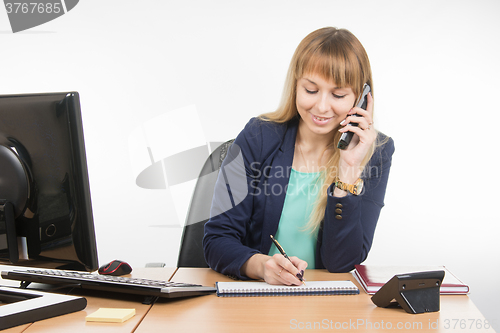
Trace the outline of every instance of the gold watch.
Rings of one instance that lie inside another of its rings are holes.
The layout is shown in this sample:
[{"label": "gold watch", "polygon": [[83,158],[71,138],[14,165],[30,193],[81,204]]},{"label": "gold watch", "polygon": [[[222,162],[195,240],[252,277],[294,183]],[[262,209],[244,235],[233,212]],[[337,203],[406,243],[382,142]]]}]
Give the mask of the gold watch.
[{"label": "gold watch", "polygon": [[348,184],[341,182],[338,176],[335,179],[335,186],[340,189],[348,192],[354,195],[359,195],[361,192],[363,188],[363,180],[359,177],[354,184]]}]

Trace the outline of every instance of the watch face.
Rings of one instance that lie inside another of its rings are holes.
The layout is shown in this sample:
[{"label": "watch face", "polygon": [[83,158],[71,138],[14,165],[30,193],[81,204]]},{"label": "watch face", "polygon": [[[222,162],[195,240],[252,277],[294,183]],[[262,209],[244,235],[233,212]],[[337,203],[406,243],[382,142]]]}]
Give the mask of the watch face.
[{"label": "watch face", "polygon": [[362,192],[363,187],[364,183],[362,179],[358,179],[358,181],[354,184],[355,188],[355,194],[358,195]]}]

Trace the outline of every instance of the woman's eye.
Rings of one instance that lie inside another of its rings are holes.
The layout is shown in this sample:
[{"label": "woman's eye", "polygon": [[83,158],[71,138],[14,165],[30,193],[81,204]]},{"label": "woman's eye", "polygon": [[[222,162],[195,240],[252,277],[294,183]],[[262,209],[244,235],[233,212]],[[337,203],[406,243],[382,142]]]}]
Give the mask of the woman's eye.
[{"label": "woman's eye", "polygon": [[339,95],[333,94],[334,97],[338,99],[341,99],[345,97],[347,95]]},{"label": "woman's eye", "polygon": [[313,94],[317,93],[317,91],[311,90],[306,89],[308,88],[304,88],[307,93],[309,94]]}]

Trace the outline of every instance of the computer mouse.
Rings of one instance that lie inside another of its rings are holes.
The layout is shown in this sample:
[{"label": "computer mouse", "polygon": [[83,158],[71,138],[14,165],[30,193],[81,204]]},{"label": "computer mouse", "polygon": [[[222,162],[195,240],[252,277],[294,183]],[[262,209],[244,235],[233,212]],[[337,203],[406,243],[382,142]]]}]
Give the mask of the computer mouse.
[{"label": "computer mouse", "polygon": [[102,275],[108,275],[117,276],[126,275],[132,272],[132,270],[131,266],[127,263],[123,261],[118,260],[114,260],[109,263],[102,266],[98,269],[98,273]]}]

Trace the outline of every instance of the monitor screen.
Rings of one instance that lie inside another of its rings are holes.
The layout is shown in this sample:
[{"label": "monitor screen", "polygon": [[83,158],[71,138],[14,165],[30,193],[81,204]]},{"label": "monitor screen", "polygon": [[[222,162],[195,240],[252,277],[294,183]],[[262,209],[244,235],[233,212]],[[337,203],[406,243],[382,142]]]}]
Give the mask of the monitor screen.
[{"label": "monitor screen", "polygon": [[97,254],[81,114],[79,96],[77,92],[55,93],[12,95],[0,95],[0,264],[15,264],[21,266],[93,271],[98,268]]}]

